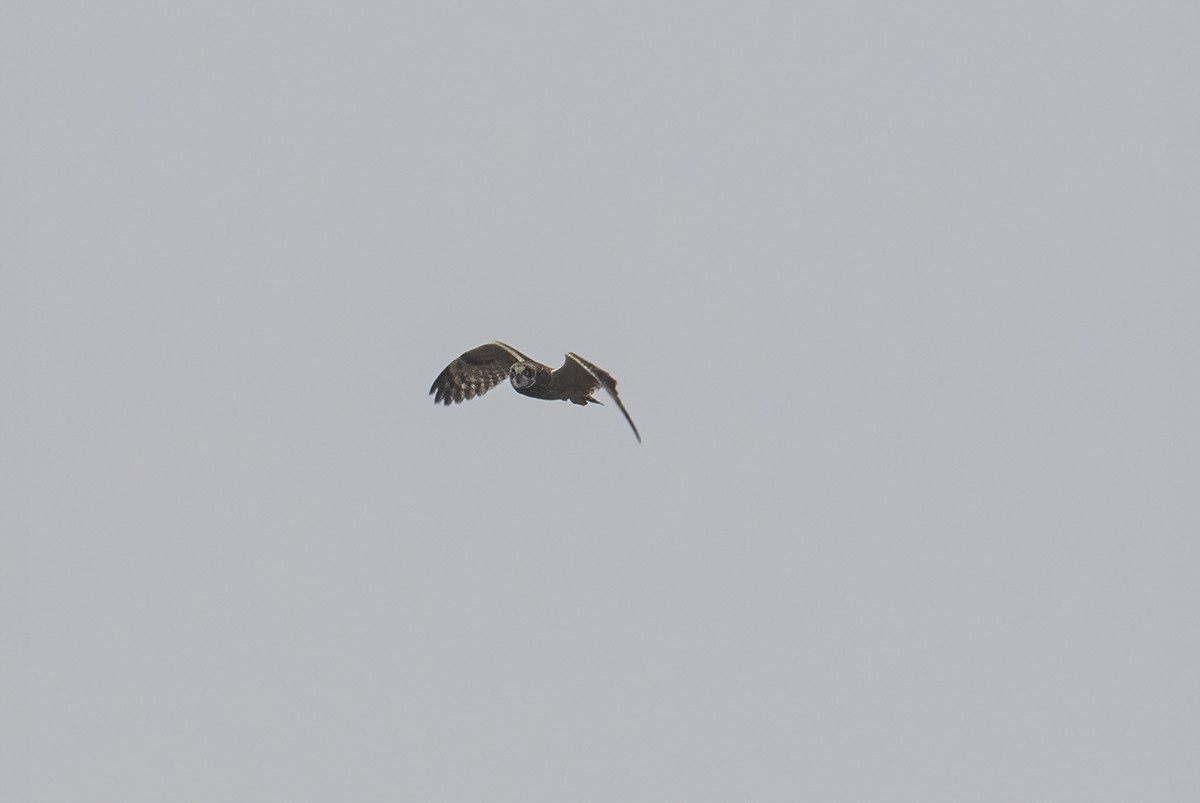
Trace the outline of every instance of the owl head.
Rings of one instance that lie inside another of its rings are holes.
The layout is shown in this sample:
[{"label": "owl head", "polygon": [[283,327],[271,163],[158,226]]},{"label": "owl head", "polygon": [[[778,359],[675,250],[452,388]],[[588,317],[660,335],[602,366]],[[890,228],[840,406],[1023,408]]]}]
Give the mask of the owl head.
[{"label": "owl head", "polygon": [[510,379],[514,388],[521,389],[527,388],[535,383],[537,376],[536,366],[528,362],[518,362],[513,364],[510,370]]}]

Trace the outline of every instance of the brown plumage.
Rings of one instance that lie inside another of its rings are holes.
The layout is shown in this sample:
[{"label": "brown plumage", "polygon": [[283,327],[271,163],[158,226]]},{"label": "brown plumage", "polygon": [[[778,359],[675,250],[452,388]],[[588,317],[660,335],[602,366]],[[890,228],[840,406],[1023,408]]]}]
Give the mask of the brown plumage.
[{"label": "brown plumage", "polygon": [[429,393],[435,395],[435,403],[451,404],[481,396],[508,377],[517,393],[539,399],[569,401],[575,404],[601,403],[592,395],[602,387],[618,406],[640,443],[640,435],[616,392],[616,380],[604,370],[573,353],[568,352],[563,366],[556,370],[532,360],[512,347],[496,340],[464,353],[446,367],[432,384]]}]

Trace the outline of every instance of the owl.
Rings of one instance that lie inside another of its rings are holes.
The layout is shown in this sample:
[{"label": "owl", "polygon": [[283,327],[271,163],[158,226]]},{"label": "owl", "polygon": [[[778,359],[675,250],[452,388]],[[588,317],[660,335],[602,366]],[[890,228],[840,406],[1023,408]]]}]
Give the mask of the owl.
[{"label": "owl", "polygon": [[494,340],[464,353],[448,365],[436,378],[430,389],[436,403],[451,404],[481,396],[507,378],[518,393],[537,399],[568,401],[576,405],[601,404],[593,395],[601,387],[608,393],[626,419],[640,444],[640,435],[617,393],[615,379],[603,369],[568,351],[564,364],[559,369],[553,369],[530,358],[508,345]]}]

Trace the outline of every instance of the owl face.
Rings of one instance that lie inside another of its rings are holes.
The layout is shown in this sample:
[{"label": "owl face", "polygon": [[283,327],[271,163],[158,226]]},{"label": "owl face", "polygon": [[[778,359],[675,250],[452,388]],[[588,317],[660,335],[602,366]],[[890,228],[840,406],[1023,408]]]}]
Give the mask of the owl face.
[{"label": "owl face", "polygon": [[524,389],[534,384],[536,380],[537,374],[536,367],[530,363],[522,362],[518,362],[513,365],[510,370],[510,379],[513,386],[518,389]]}]

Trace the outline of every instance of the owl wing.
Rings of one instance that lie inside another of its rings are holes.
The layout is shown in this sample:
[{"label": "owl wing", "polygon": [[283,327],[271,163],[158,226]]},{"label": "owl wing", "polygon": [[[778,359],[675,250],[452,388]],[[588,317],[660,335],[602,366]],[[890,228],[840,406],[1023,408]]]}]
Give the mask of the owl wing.
[{"label": "owl wing", "polygon": [[435,395],[435,403],[451,404],[481,396],[508,377],[511,366],[519,361],[529,361],[526,356],[504,343],[494,341],[463,353],[443,370],[434,381],[429,392]]},{"label": "owl wing", "polygon": [[554,380],[561,388],[572,391],[578,390],[581,395],[586,398],[602,387],[617,405],[629,424],[640,444],[641,439],[637,429],[617,393],[617,382],[610,374],[574,353],[567,353],[565,364],[554,373]]}]

